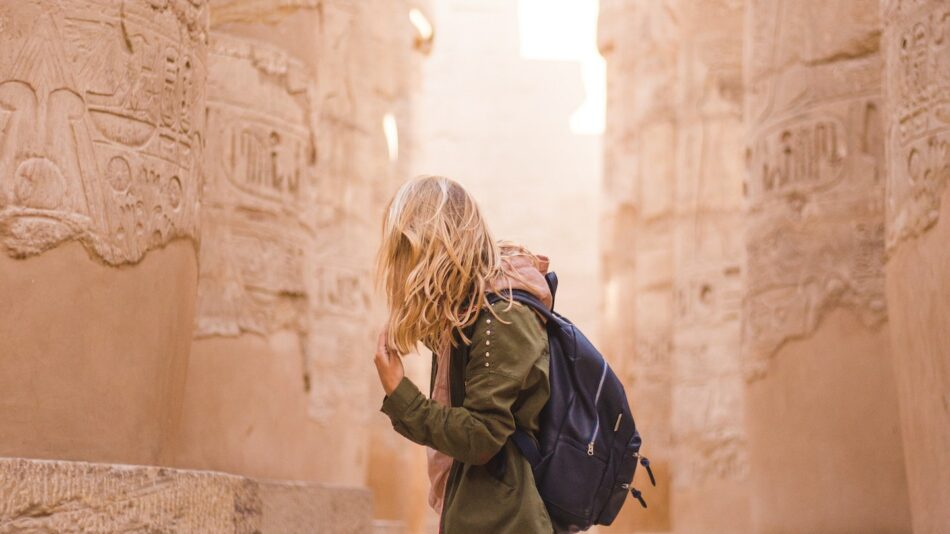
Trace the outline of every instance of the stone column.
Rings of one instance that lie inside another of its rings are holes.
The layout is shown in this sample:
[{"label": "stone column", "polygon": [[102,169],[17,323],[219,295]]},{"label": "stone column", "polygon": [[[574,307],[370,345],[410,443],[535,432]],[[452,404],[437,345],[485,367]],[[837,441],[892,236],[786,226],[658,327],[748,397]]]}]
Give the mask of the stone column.
[{"label": "stone column", "polygon": [[216,138],[209,139],[199,297],[193,356],[189,372],[179,462],[184,467],[211,468],[258,477],[312,480],[362,486],[366,481],[370,419],[381,397],[371,360],[379,318],[372,292],[371,270],[382,210],[402,166],[384,136],[384,121],[399,125],[406,112],[407,64],[413,42],[405,2],[282,1],[236,2],[212,1],[208,120]]},{"label": "stone column", "polygon": [[[328,429],[359,428],[341,435],[332,446],[348,465],[359,465],[359,482],[373,484],[369,447],[374,429],[392,430],[387,418],[379,410],[383,395],[371,358],[383,319],[385,299],[373,289],[375,260],[384,209],[400,183],[408,178],[412,137],[410,114],[410,85],[417,73],[413,65],[414,33],[409,21],[410,0],[373,0],[355,3],[348,0],[335,0],[322,2],[324,26],[322,64],[318,73],[319,95],[319,127],[318,140],[320,192],[331,202],[321,220],[325,239],[312,252],[315,299],[309,314],[313,330],[309,340],[309,373],[315,383],[310,392],[309,407],[311,416],[321,419]],[[399,496],[390,494],[384,498],[395,499]],[[406,441],[402,447],[414,446]],[[397,457],[402,451],[391,451]]]},{"label": "stone column", "polygon": [[[316,452],[318,430],[307,415],[307,377],[303,354],[308,332],[307,252],[315,246],[317,235],[313,212],[316,190],[316,141],[312,115],[314,85],[310,67],[283,47],[233,31],[214,30],[210,37],[207,118],[210,131],[207,153],[207,171],[203,189],[202,244],[195,338],[189,370],[178,465],[263,477],[312,480],[320,478],[320,457]],[[229,14],[216,12],[212,3],[212,15],[216,20]],[[306,19],[306,10],[290,18]],[[317,25],[315,15],[309,21],[296,20]]]},{"label": "stone column", "polygon": [[950,37],[950,4],[935,0],[918,1],[882,1],[884,28],[882,46],[885,57],[885,94],[887,154],[887,296],[905,456],[914,532],[936,532],[950,524],[950,484],[946,481],[950,468],[950,330],[947,326],[947,311],[950,307],[950,256],[946,245],[950,239],[950,198],[946,185],[950,176]]},{"label": "stone column", "polygon": [[605,138],[606,231],[603,260],[607,287],[605,347],[614,365],[623,366],[634,409],[652,460],[661,459],[661,486],[646,493],[651,508],[645,511],[634,506],[617,522],[620,530],[644,528],[679,532],[748,530],[746,483],[748,467],[742,416],[742,385],[739,351],[743,243],[742,225],[742,4],[669,1],[602,3],[600,40],[608,65],[608,127]]},{"label": "stone column", "polygon": [[607,123],[604,138],[603,260],[605,291],[602,351],[624,382],[644,445],[643,453],[651,459],[659,486],[652,488],[644,472],[638,473],[635,483],[651,506],[644,511],[633,500],[625,506],[615,523],[618,530],[670,531],[671,523],[670,509],[672,438],[672,355],[674,300],[673,283],[673,237],[675,165],[675,99],[676,49],[673,37],[678,29],[668,1],[633,2],[603,0],[600,5],[598,45],[607,62]]},{"label": "stone column", "polygon": [[835,531],[908,531],[910,527],[894,381],[891,370],[884,289],[883,138],[880,109],[882,61],[878,49],[881,22],[875,0],[839,0],[807,2],[749,1],[745,33],[746,112],[748,135],[747,287],[744,305],[743,350],[747,364],[746,410],[750,452],[752,531],[830,532]]},{"label": "stone column", "polygon": [[742,186],[744,181],[742,103],[742,50],[743,2],[683,0],[673,3],[679,30],[675,37],[677,53],[676,128],[673,240],[673,286],[675,299],[672,362],[672,428],[673,453],[671,513],[674,532],[748,532],[748,453],[743,418],[743,384],[740,362],[743,239]]},{"label": "stone column", "polygon": [[0,294],[7,305],[0,307],[0,455],[154,464],[167,462],[179,411],[190,343],[196,276],[198,193],[203,158],[207,12],[203,1],[40,0],[0,3],[0,244]]}]

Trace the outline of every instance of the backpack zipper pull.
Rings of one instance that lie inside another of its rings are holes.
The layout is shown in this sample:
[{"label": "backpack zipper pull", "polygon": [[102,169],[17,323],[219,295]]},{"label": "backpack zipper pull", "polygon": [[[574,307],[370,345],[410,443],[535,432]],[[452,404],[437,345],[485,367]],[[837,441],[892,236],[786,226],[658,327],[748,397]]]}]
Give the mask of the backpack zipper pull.
[{"label": "backpack zipper pull", "polygon": [[587,453],[589,457],[594,455],[594,441],[591,441],[588,445]]},{"label": "backpack zipper pull", "polygon": [[637,499],[643,508],[647,508],[647,505],[645,501],[642,496],[641,492],[635,488],[631,488],[630,490],[633,497]]},{"label": "backpack zipper pull", "polygon": [[656,487],[656,481],[654,475],[650,466],[649,460],[644,456],[640,456],[640,464],[646,469],[650,479],[652,485]]}]

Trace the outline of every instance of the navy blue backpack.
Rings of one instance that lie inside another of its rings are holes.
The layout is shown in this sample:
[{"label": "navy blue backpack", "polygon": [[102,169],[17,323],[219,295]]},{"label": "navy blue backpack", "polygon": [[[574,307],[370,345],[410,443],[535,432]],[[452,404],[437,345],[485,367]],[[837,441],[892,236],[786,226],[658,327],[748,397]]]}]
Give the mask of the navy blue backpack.
[{"label": "navy blue backpack", "polygon": [[[519,428],[511,438],[532,467],[537,487],[558,532],[576,532],[586,530],[593,525],[611,525],[630,492],[645,509],[646,505],[639,491],[631,486],[637,464],[645,467],[653,486],[655,481],[648,459],[640,455],[641,439],[632,416],[623,386],[600,353],[569,320],[549,309],[531,294],[515,289],[511,294],[515,301],[531,307],[545,317],[550,349],[550,398],[540,415],[540,431],[537,439]],[[546,276],[553,297],[557,288],[557,277],[553,272]],[[492,293],[488,301],[497,302],[506,297]]]}]

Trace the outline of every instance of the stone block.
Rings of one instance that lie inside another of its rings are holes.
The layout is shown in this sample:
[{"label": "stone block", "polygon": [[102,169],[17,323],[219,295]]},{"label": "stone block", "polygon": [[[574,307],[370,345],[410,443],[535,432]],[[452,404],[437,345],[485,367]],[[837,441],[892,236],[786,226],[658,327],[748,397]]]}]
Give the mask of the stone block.
[{"label": "stone block", "polygon": [[192,471],[146,466],[0,458],[0,532],[106,533],[136,531],[159,532],[200,532],[212,534],[291,533],[315,532],[360,534],[372,531],[372,497],[365,489],[287,482],[258,480],[209,471]]}]

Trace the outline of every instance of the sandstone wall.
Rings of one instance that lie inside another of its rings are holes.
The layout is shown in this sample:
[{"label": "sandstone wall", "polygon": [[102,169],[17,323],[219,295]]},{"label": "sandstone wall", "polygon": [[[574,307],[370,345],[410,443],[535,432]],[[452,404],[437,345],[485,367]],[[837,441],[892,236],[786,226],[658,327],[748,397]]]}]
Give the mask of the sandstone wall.
[{"label": "sandstone wall", "polygon": [[[407,146],[399,147],[396,135],[411,139],[408,100],[416,76],[408,1],[278,0],[242,1],[216,0],[94,0],[18,2],[0,1],[0,246],[0,291],[11,305],[0,308],[0,455],[185,466],[270,478],[318,480],[362,486],[367,483],[369,435],[380,394],[371,360],[378,316],[369,273],[384,202],[408,172]],[[42,481],[45,474],[29,469],[7,472],[0,478],[16,491]],[[95,473],[68,473],[66,485],[93,484],[88,499],[110,500]],[[169,499],[191,499],[195,507],[215,506],[217,496],[184,489]],[[93,511],[77,509],[71,517],[100,524]],[[31,511],[9,517],[15,530]],[[174,517],[155,517],[155,525],[171,525]]]},{"label": "sandstone wall", "polygon": [[677,532],[750,532],[748,520],[748,451],[743,419],[743,383],[739,356],[744,257],[742,199],[743,168],[742,65],[743,2],[686,0],[673,4],[679,25],[677,56],[675,175],[673,199],[673,351],[672,408],[673,446],[672,493],[673,530]]},{"label": "sandstone wall", "polygon": [[[391,515],[406,518],[398,506],[407,496],[380,482],[409,445],[377,437],[393,434],[381,417],[369,420],[379,396],[370,360],[373,318],[367,279],[379,214],[397,179],[407,175],[408,158],[382,138],[382,119],[391,113],[404,141],[410,137],[406,89],[412,78],[409,62],[408,2],[218,1],[211,6],[213,33],[208,33],[208,11],[201,2],[140,2],[39,3],[15,12],[13,2],[4,5],[3,31],[7,43],[3,66],[17,75],[32,68],[51,99],[36,104],[18,82],[4,85],[3,127],[6,165],[23,176],[3,185],[3,240],[12,257],[26,256],[71,239],[81,241],[96,259],[85,266],[85,252],[73,243],[28,261],[2,258],[12,274],[2,280],[26,318],[54,319],[51,327],[68,330],[42,344],[43,335],[23,329],[24,321],[4,321],[4,326],[34,351],[72,357],[69,366],[34,357],[11,358],[8,391],[31,388],[9,412],[7,453],[181,465],[273,477],[318,479],[377,485]],[[188,376],[183,425],[173,460],[168,449],[186,371]],[[40,114],[52,133],[48,156],[32,145],[44,141],[23,118]],[[91,102],[89,110],[54,109],[76,99],[57,85],[63,76],[77,85],[75,94]],[[57,175],[55,165],[104,169],[84,182]],[[192,315],[199,219],[202,226],[197,318]],[[84,303],[83,310],[57,306],[57,298]],[[93,204],[79,209],[77,183]],[[192,320],[196,328],[190,363],[186,364]],[[20,409],[27,403],[43,405],[49,414]],[[110,266],[140,261],[139,265],[118,271]],[[70,120],[82,123],[71,131],[58,126]],[[70,79],[72,66],[82,70],[79,82]],[[214,135],[198,136],[206,120]],[[145,251],[184,238],[144,257]],[[208,86],[208,104],[197,100]],[[74,417],[77,405],[90,417]],[[77,376],[94,387],[78,387]],[[42,280],[39,290],[28,282]]]},{"label": "sandstone wall", "polygon": [[885,62],[885,108],[887,159],[886,202],[887,224],[887,300],[901,417],[901,424],[914,532],[939,532],[950,524],[950,482],[950,366],[950,331],[947,327],[946,312],[950,307],[950,261],[946,245],[950,236],[950,202],[946,185],[950,174],[950,39],[950,7],[946,2],[934,1],[882,1],[884,27],[882,46]]},{"label": "sandstone wall", "polygon": [[261,481],[227,474],[151,467],[76,462],[0,459],[0,533],[31,532],[88,533],[135,532],[199,532],[211,534],[278,533],[282,534],[319,532],[361,534],[371,531],[372,499],[368,491],[299,483]]},{"label": "sandstone wall", "polygon": [[748,383],[746,389],[746,422],[749,437],[753,531],[767,532],[906,531],[910,528],[895,391],[891,370],[884,288],[884,177],[881,102],[882,59],[878,49],[881,21],[875,1],[782,2],[755,0],[748,2],[745,35],[746,117],[748,132],[748,165],[746,233],[747,261],[743,345]]},{"label": "sandstone wall", "polygon": [[408,18],[409,2],[233,2],[213,1],[209,62],[208,123],[217,136],[209,142],[197,319],[178,460],[182,466],[220,469],[255,476],[316,480],[362,485],[366,476],[370,418],[379,397],[371,361],[378,316],[372,293],[371,267],[383,205],[407,169],[406,151],[391,154],[382,130],[387,113],[407,136],[409,87],[412,79],[412,38]]},{"label": "sandstone wall", "polygon": [[634,480],[651,507],[643,511],[631,500],[614,523],[616,531],[671,531],[672,525],[670,496],[673,435],[672,360],[674,301],[673,292],[673,185],[675,181],[675,146],[676,34],[678,30],[668,2],[659,1],[639,3],[620,0],[600,3],[599,47],[607,62],[607,119],[604,145],[603,268],[605,313],[602,350],[625,384],[639,430],[645,441],[644,454],[650,458],[659,486],[651,488],[644,472]]},{"label": "sandstone wall", "polygon": [[605,287],[605,350],[614,367],[621,368],[645,444],[644,452],[659,469],[659,488],[653,489],[642,473],[636,480],[651,508],[644,510],[630,503],[612,529],[618,531],[736,532],[748,530],[746,483],[748,464],[742,417],[742,383],[738,357],[742,272],[742,135],[741,42],[743,14],[740,3],[656,1],[650,2],[601,2],[600,46],[608,65],[608,121],[605,136],[605,198],[603,255]]},{"label": "sandstone wall", "polygon": [[0,1],[0,240],[4,253],[0,259],[0,291],[7,305],[0,307],[0,391],[0,455],[148,463],[167,462],[180,405],[194,305],[199,186],[203,159],[207,24],[208,11],[203,1],[91,0],[16,2]]}]

